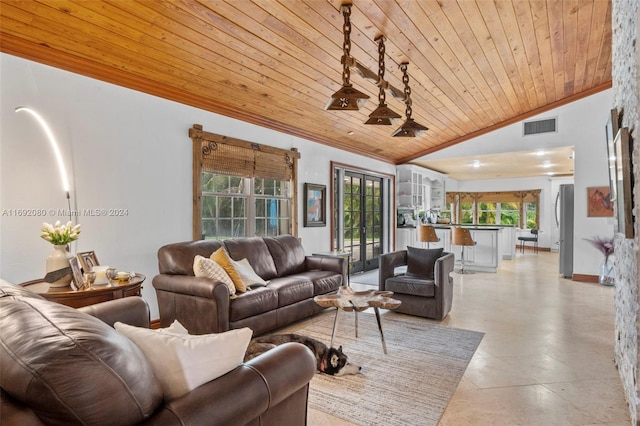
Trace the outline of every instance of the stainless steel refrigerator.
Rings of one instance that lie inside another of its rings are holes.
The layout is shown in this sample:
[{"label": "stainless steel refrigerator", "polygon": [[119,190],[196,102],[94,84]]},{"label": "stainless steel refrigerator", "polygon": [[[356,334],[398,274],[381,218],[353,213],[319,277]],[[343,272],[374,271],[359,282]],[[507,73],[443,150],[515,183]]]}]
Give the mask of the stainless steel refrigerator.
[{"label": "stainless steel refrigerator", "polygon": [[574,227],[574,184],[562,184],[559,188],[555,206],[556,220],[559,226],[559,271],[561,275],[566,278],[572,278],[573,268],[573,249]]}]

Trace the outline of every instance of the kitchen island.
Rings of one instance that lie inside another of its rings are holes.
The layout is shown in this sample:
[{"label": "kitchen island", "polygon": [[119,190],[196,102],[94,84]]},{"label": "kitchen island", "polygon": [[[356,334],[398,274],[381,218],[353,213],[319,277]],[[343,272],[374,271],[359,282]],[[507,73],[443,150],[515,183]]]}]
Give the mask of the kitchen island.
[{"label": "kitchen island", "polygon": [[[496,272],[498,266],[503,259],[512,259],[515,255],[515,228],[511,226],[489,225],[481,226],[462,226],[469,229],[473,240],[477,242],[475,246],[465,246],[465,269],[483,272]],[[447,225],[435,224],[434,227],[440,241],[435,243],[430,243],[428,248],[438,248],[442,247],[444,251],[454,253],[457,265],[459,268],[462,246],[451,245],[451,227],[457,225]],[[417,240],[417,229],[413,227],[398,227],[397,232],[397,250],[404,250],[407,246],[427,248],[427,243],[423,243]]]}]

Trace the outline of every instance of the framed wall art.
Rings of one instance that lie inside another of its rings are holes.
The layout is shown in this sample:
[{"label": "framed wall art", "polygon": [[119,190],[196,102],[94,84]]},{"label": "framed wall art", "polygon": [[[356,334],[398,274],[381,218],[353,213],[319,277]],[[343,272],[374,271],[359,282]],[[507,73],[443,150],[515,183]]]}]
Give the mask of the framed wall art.
[{"label": "framed wall art", "polygon": [[611,201],[616,201],[616,180],[615,143],[614,145],[615,138],[619,130],[618,119],[619,121],[619,115],[617,109],[611,109],[610,115],[605,126],[606,142],[608,163],[610,194]]},{"label": "framed wall art", "polygon": [[83,272],[88,272],[92,270],[93,266],[100,265],[94,251],[88,251],[86,252],[81,252],[77,254],[77,258],[79,262]]},{"label": "framed wall art", "polygon": [[628,128],[624,127],[619,129],[614,141],[615,149],[616,179],[616,197],[617,219],[617,232],[625,234],[625,238],[634,238],[632,210],[633,205],[632,192],[631,159],[630,138]]},{"label": "framed wall art", "polygon": [[587,215],[589,217],[613,217],[614,213],[614,207],[613,209],[614,202],[611,197],[610,186],[604,186],[600,187],[591,187],[587,188],[587,206],[588,210]]},{"label": "framed wall art", "polygon": [[304,227],[315,227],[326,226],[326,186],[317,184],[305,183],[304,186]]}]

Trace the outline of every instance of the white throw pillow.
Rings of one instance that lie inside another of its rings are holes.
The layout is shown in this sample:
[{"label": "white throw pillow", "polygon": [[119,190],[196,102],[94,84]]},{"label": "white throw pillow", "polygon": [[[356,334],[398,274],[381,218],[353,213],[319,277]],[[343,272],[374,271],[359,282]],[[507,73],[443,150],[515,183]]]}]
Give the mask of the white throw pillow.
[{"label": "white throw pillow", "polygon": [[169,327],[157,329],[154,331],[161,333],[169,333],[183,335],[188,335],[188,331],[178,320],[174,320],[174,321]]},{"label": "white throw pillow", "polygon": [[244,258],[238,261],[232,261],[234,266],[236,270],[240,276],[246,287],[253,286],[266,286],[269,282],[264,280],[254,271],[247,258]]},{"label": "white throw pillow", "polygon": [[228,288],[231,298],[236,298],[236,286],[228,274],[223,267],[211,259],[199,255],[195,255],[193,267],[195,277],[204,277],[223,282]]},{"label": "white throw pillow", "polygon": [[151,366],[161,385],[164,394],[165,402],[177,398],[204,384],[209,382],[225,374],[239,366],[242,362],[253,332],[248,328],[238,329],[216,334],[196,335],[180,334],[131,326],[117,321],[114,326],[116,330],[131,340],[141,349]]}]

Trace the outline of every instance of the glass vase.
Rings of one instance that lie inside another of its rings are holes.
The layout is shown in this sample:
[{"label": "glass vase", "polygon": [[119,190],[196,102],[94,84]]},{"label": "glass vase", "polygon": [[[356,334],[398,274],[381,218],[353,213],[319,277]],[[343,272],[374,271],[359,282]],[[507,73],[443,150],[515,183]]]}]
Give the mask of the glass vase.
[{"label": "glass vase", "polygon": [[599,283],[606,286],[614,286],[615,284],[614,257],[612,256],[605,257],[600,266]]}]

